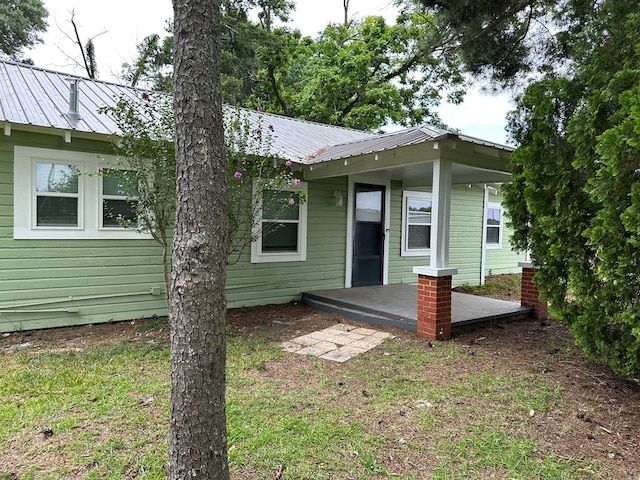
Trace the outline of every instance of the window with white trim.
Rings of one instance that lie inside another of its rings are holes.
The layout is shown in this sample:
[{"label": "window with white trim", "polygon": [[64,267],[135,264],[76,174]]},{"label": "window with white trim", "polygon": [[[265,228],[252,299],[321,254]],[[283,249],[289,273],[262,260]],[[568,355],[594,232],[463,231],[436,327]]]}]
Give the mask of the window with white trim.
[{"label": "window with white trim", "polygon": [[422,256],[430,254],[431,224],[431,217],[432,197],[431,193],[414,191],[403,191],[402,231],[401,238],[402,245],[401,256]]},{"label": "window with white trim", "polygon": [[503,211],[501,204],[497,203],[488,203],[486,211],[486,220],[485,243],[487,248],[498,249],[502,247]]},{"label": "window with white trim", "polygon": [[35,223],[34,227],[56,227],[81,228],[81,206],[80,202],[81,180],[79,173],[79,167],[75,165],[39,161],[33,163],[35,182],[35,187],[32,191],[34,196],[33,200]]},{"label": "window with white trim", "polygon": [[[130,239],[151,238],[149,234],[137,232],[135,228],[124,228],[123,223],[116,220],[118,213],[124,217],[134,220],[135,206],[113,180],[116,176],[107,174],[117,163],[115,157],[82,152],[15,146],[14,153],[14,239],[100,239],[111,238]],[[105,209],[112,210],[116,214],[112,219]],[[104,176],[97,172],[108,172]]]},{"label": "window with white trim", "polygon": [[306,261],[307,221],[307,202],[302,203],[292,194],[296,189],[307,192],[307,184],[303,182],[290,190],[264,190],[261,194],[260,205],[254,227],[254,240],[251,246],[251,263]]},{"label": "window with white trim", "polygon": [[138,202],[135,198],[136,191],[130,185],[132,181],[126,176],[129,172],[125,170],[120,170],[121,174],[115,173],[115,169],[102,169],[100,188],[101,205],[100,226],[103,228],[121,228],[125,226],[128,228],[137,228],[137,206]]}]

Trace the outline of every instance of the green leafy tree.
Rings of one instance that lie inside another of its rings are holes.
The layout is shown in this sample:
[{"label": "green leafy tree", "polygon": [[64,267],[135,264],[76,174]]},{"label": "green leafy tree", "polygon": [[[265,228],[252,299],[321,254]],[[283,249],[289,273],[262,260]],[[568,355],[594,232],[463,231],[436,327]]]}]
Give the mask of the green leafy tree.
[{"label": "green leafy tree", "polygon": [[[127,63],[123,64],[123,72],[122,77],[131,87],[145,87],[156,91],[165,92],[171,91],[172,87],[173,37],[171,34],[162,37],[158,34],[153,34],[144,38],[142,42],[137,46],[137,56],[131,64]],[[173,27],[172,22],[168,22],[166,28],[168,32],[171,32]]]},{"label": "green leafy tree", "polygon": [[[174,139],[175,124],[170,95],[143,92],[140,98],[121,97],[114,106],[101,109],[115,119],[120,134],[114,145],[118,158],[115,168],[109,170],[109,175],[118,178],[129,201],[135,205],[137,216],[135,226],[130,218],[117,218],[122,226],[148,232],[161,247],[165,287],[169,285],[169,254],[171,246],[171,231],[175,214],[176,165]],[[288,193],[275,208],[276,214],[288,208],[289,202],[298,203],[307,201],[302,192],[294,188],[300,181],[295,178],[291,163],[274,155],[272,146],[273,126],[266,124],[261,113],[250,114],[246,110],[227,108],[223,110],[224,126],[224,139],[227,179],[227,212],[228,234],[227,240],[228,264],[236,263],[250,244],[257,239],[258,234],[266,235],[279,225],[262,226],[259,214],[264,198],[264,192],[284,191]]]},{"label": "green leafy tree", "polygon": [[595,3],[571,2],[564,6],[554,49],[562,58],[562,68],[551,71],[526,89],[510,119],[510,130],[519,147],[512,156],[513,183],[505,186],[505,198],[514,231],[513,243],[521,250],[529,250],[540,271],[536,278],[552,308],[568,324],[578,343],[590,354],[604,360],[620,373],[633,376],[640,373],[640,52],[640,7],[636,1],[607,0]]},{"label": "green leafy tree", "polygon": [[[329,25],[317,39],[301,36],[299,32],[285,27],[273,28],[274,18],[286,21],[292,8],[291,2],[279,0],[264,0],[259,2],[234,2],[223,8],[222,67],[223,98],[226,103],[254,108],[262,106],[268,111],[310,120],[364,129],[376,129],[391,121],[406,125],[431,121],[438,124],[435,108],[443,92],[456,102],[461,99],[463,79],[458,58],[447,56],[433,27],[434,17],[422,10],[407,10],[400,15],[395,25],[388,25],[382,17],[372,17],[342,25]],[[170,56],[171,37],[150,36],[140,45],[138,59],[126,68],[125,76],[134,84],[143,78],[151,79],[153,88],[164,88]],[[259,22],[253,22],[250,17],[251,8],[258,10]]]},{"label": "green leafy tree", "polygon": [[551,26],[557,17],[557,13],[567,3],[556,0],[476,0],[472,2],[465,0],[398,0],[397,3],[403,4],[410,9],[415,9],[418,4],[434,17],[433,28],[447,54],[456,56],[464,67],[465,71],[474,77],[488,79],[494,87],[517,84],[525,79],[527,74],[544,64],[544,50],[550,42],[554,42],[554,37],[550,32],[556,28]]},{"label": "green leafy tree", "polygon": [[47,26],[46,18],[48,14],[43,4],[42,0],[14,0],[0,2],[0,53],[14,60],[20,60],[23,49],[32,47],[41,40],[37,34],[45,31]]},{"label": "green leafy tree", "polygon": [[[223,100],[226,104],[246,106],[248,98],[254,90],[258,82],[256,75],[259,64],[256,58],[256,51],[258,47],[268,41],[273,20],[286,21],[293,7],[292,2],[284,0],[260,0],[258,1],[223,2],[221,6],[221,76]],[[165,36],[153,34],[145,38],[137,47],[138,52],[133,62],[123,64],[123,78],[132,86],[139,86],[165,92],[171,91],[172,87],[171,79],[173,64],[173,22],[168,21]],[[260,19],[257,23],[249,18],[253,13]]]},{"label": "green leafy tree", "polygon": [[401,13],[394,25],[388,25],[383,17],[373,16],[347,24],[330,24],[315,41],[284,30],[276,32],[280,40],[259,50],[260,57],[266,66],[260,73],[263,79],[263,93],[254,102],[263,100],[268,110],[303,119],[367,130],[377,129],[390,122],[405,125],[419,124],[428,121],[439,124],[435,108],[439,103],[442,92],[448,92],[452,101],[460,100],[464,81],[457,58],[445,56],[438,48],[440,42],[433,35],[433,18],[422,11]]},{"label": "green leafy tree", "polygon": [[[172,222],[175,214],[176,190],[174,133],[175,127],[171,99],[167,95],[142,93],[142,98],[121,97],[114,106],[101,109],[113,117],[120,132],[118,139],[114,145],[118,158],[117,166],[109,172],[122,182],[124,192],[131,200],[135,200],[137,217],[136,228],[140,231],[148,232],[162,248],[162,257],[165,291],[168,292],[170,269],[169,258]],[[124,218],[121,225],[129,227],[128,220]]]}]

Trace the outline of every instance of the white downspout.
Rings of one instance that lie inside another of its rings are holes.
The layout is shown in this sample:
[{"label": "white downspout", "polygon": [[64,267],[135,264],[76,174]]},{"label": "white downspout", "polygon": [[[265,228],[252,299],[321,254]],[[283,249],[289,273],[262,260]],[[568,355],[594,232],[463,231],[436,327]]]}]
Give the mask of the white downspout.
[{"label": "white downspout", "polygon": [[488,186],[484,183],[483,202],[483,222],[481,238],[481,263],[480,282],[481,286],[485,284],[486,258],[486,240],[487,218],[487,214],[488,198],[489,190]]}]

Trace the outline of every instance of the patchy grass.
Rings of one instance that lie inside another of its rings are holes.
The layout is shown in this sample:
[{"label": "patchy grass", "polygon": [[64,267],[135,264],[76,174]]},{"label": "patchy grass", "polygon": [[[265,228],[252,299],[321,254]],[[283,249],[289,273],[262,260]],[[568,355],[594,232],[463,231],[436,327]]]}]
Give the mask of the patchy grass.
[{"label": "patchy grass", "polygon": [[465,284],[461,287],[456,288],[459,291],[471,294],[496,298],[507,300],[519,300],[520,296],[521,282],[521,274],[504,274],[498,275],[487,276],[484,285],[477,285]]},{"label": "patchy grass", "polygon": [[[338,322],[340,317],[285,306],[273,324],[251,328],[245,323],[232,325],[228,345],[228,436],[230,465],[233,479],[356,479],[473,479],[496,478],[530,479],[637,478],[640,391],[583,358],[565,355],[571,344],[559,325],[543,328],[533,322],[464,331],[449,343],[427,343],[408,333],[394,331],[395,338],[342,364],[283,352],[279,342]],[[30,338],[32,348],[13,349],[25,339],[0,340],[0,479],[115,478],[165,479],[169,386],[169,350],[165,324],[157,320],[148,324],[104,326],[106,334],[96,334],[89,343],[75,333],[51,340],[45,331]],[[261,312],[248,310],[242,316],[247,320]]]}]

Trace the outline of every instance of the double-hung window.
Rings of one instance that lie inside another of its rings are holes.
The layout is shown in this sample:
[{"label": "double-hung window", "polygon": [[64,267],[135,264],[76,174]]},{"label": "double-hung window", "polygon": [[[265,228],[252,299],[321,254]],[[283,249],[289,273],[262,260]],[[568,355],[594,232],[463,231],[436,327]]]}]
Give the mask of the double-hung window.
[{"label": "double-hung window", "polygon": [[33,208],[34,228],[46,227],[81,228],[82,224],[80,193],[81,182],[78,165],[40,161],[33,163],[35,182],[33,190]]},{"label": "double-hung window", "polygon": [[114,175],[111,169],[118,165],[116,157],[94,153],[14,146],[14,239],[105,239],[109,238],[126,239],[152,238],[149,234],[137,232],[135,228],[136,212],[135,200],[130,199],[131,192],[121,186],[120,175]]},{"label": "double-hung window", "polygon": [[130,185],[131,181],[127,178],[127,171],[122,170],[117,173],[114,169],[104,169],[102,172],[101,185],[101,228],[120,228],[124,226],[128,228],[135,228],[137,225],[137,201],[133,198],[135,193]]},{"label": "double-hung window", "polygon": [[403,221],[401,239],[402,243],[401,256],[414,256],[429,255],[430,251],[431,227],[431,216],[432,198],[431,193],[412,191],[403,191],[403,210],[402,217]]},{"label": "double-hung window", "polygon": [[[260,207],[256,213],[257,217],[254,221],[254,240],[251,246],[251,263],[298,261],[306,261],[306,244],[307,204],[299,202],[292,194],[295,190],[290,190],[273,190],[265,189],[260,192]],[[303,182],[294,188],[307,192],[307,184]]]},{"label": "double-hung window", "polygon": [[502,207],[499,203],[488,203],[486,211],[486,225],[485,238],[486,248],[500,249],[502,246],[503,212]]}]

